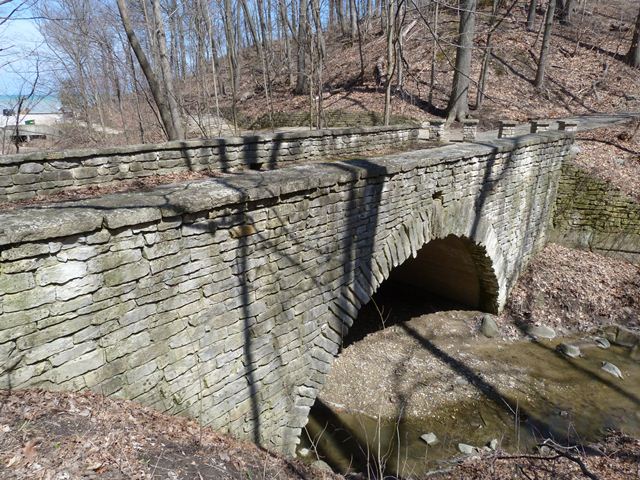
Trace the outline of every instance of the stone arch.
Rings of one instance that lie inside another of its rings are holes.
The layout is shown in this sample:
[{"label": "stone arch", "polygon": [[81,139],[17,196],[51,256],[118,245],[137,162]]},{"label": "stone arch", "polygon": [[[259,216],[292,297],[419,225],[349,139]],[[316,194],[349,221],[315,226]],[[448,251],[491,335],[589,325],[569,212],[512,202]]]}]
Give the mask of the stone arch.
[{"label": "stone arch", "polygon": [[491,260],[486,254],[486,249],[466,237],[451,234],[443,238],[436,238],[429,241],[420,249],[415,257],[409,259],[391,271],[388,280],[418,288],[472,308],[495,313],[497,309],[497,299],[499,288],[491,264]]},{"label": "stone arch", "polygon": [[303,422],[293,430],[296,443],[310,409],[341,346],[343,339],[359,313],[360,308],[368,302],[381,284],[390,277],[392,271],[411,258],[416,258],[420,250],[432,241],[454,237],[471,246],[471,254],[476,262],[482,278],[483,288],[492,291],[489,302],[480,306],[485,311],[498,312],[503,308],[507,295],[507,280],[505,259],[496,234],[490,223],[474,210],[472,203],[452,202],[446,208],[436,199],[430,209],[415,211],[406,217],[405,221],[396,226],[378,243],[374,243],[373,253],[370,259],[361,259],[356,263],[352,281],[341,288],[339,294],[319,320],[320,331],[310,349],[315,365],[308,383],[297,388],[294,404]]},{"label": "stone arch", "polygon": [[483,310],[496,313],[501,311],[506,301],[508,284],[505,258],[492,225],[477,212],[469,202],[452,202],[445,208],[440,201],[434,201],[431,209],[414,212],[390,231],[382,241],[375,245],[370,259],[359,259],[350,285],[345,285],[336,299],[331,310],[344,324],[339,331],[344,335],[352,325],[361,307],[368,302],[381,284],[388,279],[393,271],[412,257],[416,258],[420,250],[432,241],[453,236],[458,238],[470,246],[470,252],[476,263],[483,289],[490,292],[491,300],[478,306]]}]

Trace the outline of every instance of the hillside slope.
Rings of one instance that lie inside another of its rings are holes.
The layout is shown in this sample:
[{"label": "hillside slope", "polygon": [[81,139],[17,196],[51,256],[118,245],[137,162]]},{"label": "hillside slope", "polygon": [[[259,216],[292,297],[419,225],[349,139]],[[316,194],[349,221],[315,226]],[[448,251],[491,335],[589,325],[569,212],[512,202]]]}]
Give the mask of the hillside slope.
[{"label": "hillside slope", "polygon": [[[538,13],[534,31],[527,32],[525,2],[521,2],[502,23],[495,34],[484,103],[480,109],[472,112],[472,116],[485,120],[486,126],[494,126],[497,119],[506,118],[522,121],[532,118],[554,117],[595,112],[640,111],[640,73],[623,63],[622,55],[628,50],[631,41],[633,22],[639,6],[632,2],[614,0],[610,2],[590,2],[586,10],[575,12],[572,25],[555,24],[545,87],[538,90],[533,85],[541,40],[542,13]],[[430,30],[434,25],[428,25],[416,11],[408,11],[406,24],[417,21],[405,39],[404,53],[406,64],[404,94],[395,93],[392,104],[394,114],[420,119],[442,115],[448,100],[455,59],[455,39],[458,18],[445,12],[439,21],[440,43],[434,46]],[[336,32],[328,32],[328,51],[325,74],[324,108],[381,113],[384,109],[384,92],[374,87],[373,70],[377,58],[385,55],[385,39],[381,34],[379,19],[374,19],[369,34],[364,35],[363,49],[366,77],[359,84],[360,60],[358,45]],[[262,117],[269,109],[257,79],[258,75],[246,68],[238,108],[241,113],[251,118]],[[309,96],[293,95],[283,73],[274,79],[273,111],[309,111]],[[489,8],[485,6],[478,11],[470,95],[471,108],[475,105],[477,83],[488,29]],[[431,62],[435,46],[436,72],[432,106],[428,104]]]}]

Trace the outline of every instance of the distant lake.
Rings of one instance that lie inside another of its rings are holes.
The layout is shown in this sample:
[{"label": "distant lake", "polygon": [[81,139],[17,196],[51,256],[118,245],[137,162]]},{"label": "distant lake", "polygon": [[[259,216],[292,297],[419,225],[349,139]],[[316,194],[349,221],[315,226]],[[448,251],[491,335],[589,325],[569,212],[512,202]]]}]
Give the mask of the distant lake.
[{"label": "distant lake", "polygon": [[[35,95],[33,98],[29,99],[23,107],[30,108],[32,113],[56,113],[61,106],[58,98],[54,95]],[[7,109],[16,108],[18,100],[18,95],[0,95],[0,115],[2,109]]]}]

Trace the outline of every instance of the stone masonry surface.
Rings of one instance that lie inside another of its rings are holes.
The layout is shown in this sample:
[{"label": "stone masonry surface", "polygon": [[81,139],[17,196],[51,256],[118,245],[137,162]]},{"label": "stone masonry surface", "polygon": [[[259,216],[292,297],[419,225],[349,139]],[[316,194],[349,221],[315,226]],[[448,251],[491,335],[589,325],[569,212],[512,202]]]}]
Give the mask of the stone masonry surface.
[{"label": "stone masonry surface", "polygon": [[235,175],[137,192],[0,214],[0,388],[90,389],[111,396],[131,399],[169,413],[189,415],[210,426],[292,454],[310,408],[345,334],[362,306],[396,266],[415,255],[431,239],[457,235],[476,244],[476,261],[485,285],[493,285],[487,310],[500,310],[520,271],[545,241],[563,160],[574,141],[570,133],[556,131],[472,144],[459,144],[368,159],[307,165]]},{"label": "stone masonry surface", "polygon": [[360,154],[416,140],[419,127],[405,125],[400,126],[349,128],[277,133],[271,134],[152,144],[101,149],[0,156],[0,202],[22,200],[40,196],[45,196],[88,186],[105,186],[119,181],[188,171],[207,172],[232,172],[247,168],[258,168],[271,169],[296,163],[313,161],[332,155]]},{"label": "stone masonry surface", "polygon": [[564,163],[560,180],[556,207],[550,239],[573,248],[581,248],[624,259],[635,264],[640,264],[640,204],[603,180],[596,179],[587,172],[569,162]]}]

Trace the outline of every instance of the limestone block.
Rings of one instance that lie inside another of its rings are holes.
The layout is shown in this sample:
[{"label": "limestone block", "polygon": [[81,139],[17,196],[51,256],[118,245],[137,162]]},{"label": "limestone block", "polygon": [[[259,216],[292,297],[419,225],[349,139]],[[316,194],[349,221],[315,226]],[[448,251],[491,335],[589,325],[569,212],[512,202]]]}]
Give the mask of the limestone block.
[{"label": "limestone block", "polygon": [[36,174],[42,172],[44,169],[44,165],[40,163],[34,163],[30,162],[32,163],[24,163],[20,165],[19,170],[20,173],[29,174]]},{"label": "limestone block", "polygon": [[35,287],[35,282],[33,274],[28,272],[19,273],[0,276],[0,295],[6,294],[17,293]]},{"label": "limestone block", "polygon": [[105,286],[114,286],[140,279],[150,273],[150,268],[148,262],[140,262],[129,265],[125,265],[105,272],[104,276]]},{"label": "limestone block", "polygon": [[31,309],[36,307],[54,302],[56,297],[55,294],[55,287],[50,286],[42,288],[36,288],[13,294],[7,294],[2,297],[2,305],[4,313],[19,312]]},{"label": "limestone block", "polygon": [[69,281],[83,276],[87,271],[87,267],[86,263],[79,261],[70,261],[42,268],[37,271],[35,278],[38,285],[43,286],[51,284],[63,284]]},{"label": "limestone block", "polygon": [[121,266],[133,263],[138,263],[142,258],[142,254],[140,250],[126,249],[128,250],[121,250],[100,255],[92,259],[87,262],[87,268],[88,272],[96,273],[114,269]]}]

